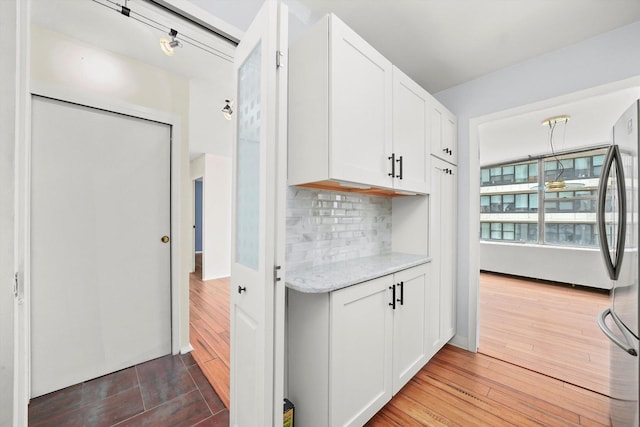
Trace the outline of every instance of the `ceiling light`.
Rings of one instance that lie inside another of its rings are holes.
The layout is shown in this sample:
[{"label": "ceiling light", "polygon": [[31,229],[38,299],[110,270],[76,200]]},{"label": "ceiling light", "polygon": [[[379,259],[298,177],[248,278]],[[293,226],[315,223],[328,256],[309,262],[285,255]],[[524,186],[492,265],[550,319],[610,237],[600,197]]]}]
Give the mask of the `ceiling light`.
[{"label": "ceiling light", "polygon": [[541,122],[541,125],[546,126],[554,126],[559,123],[565,123],[565,124],[570,120],[571,116],[567,115],[557,115],[559,116],[554,116],[546,119]]},{"label": "ceiling light", "polygon": [[232,107],[233,105],[233,101],[227,99],[226,101],[225,99],[226,104],[221,111],[227,120],[231,120],[232,118],[233,111]]},{"label": "ceiling light", "polygon": [[175,47],[182,47],[182,43],[176,39],[177,34],[178,34],[177,30],[171,29],[169,33],[171,40],[163,37],[160,41],[160,46],[163,52],[168,56],[173,56],[175,52]]},{"label": "ceiling light", "polygon": [[[555,159],[557,167],[559,171],[554,179],[547,181],[545,185],[540,188],[536,186],[535,189],[543,189],[546,191],[557,191],[572,187],[581,187],[585,185],[582,183],[569,183],[568,185],[562,177],[564,173],[564,166],[562,160],[558,158],[554,145],[554,131],[557,124],[565,124],[565,134],[566,132],[566,125],[572,116],[566,115],[559,115],[547,118],[542,121],[540,125],[549,127],[549,142],[551,150],[551,156]],[[563,145],[564,143],[564,135],[563,137]]]}]

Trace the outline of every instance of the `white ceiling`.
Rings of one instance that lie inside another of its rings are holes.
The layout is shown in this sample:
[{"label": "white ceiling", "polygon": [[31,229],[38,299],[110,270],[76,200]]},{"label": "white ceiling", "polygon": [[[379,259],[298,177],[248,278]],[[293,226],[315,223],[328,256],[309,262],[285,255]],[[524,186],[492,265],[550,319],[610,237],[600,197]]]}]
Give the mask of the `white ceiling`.
[{"label": "white ceiling", "polygon": [[[334,12],[387,57],[432,93],[460,84],[497,70],[593,36],[640,20],[640,1],[636,0],[283,0],[290,8],[290,32],[293,40],[327,12]],[[221,53],[217,57],[186,44],[173,58],[165,57],[158,48],[158,41],[164,32],[141,24],[91,0],[32,0],[32,18],[34,23],[117,53],[125,55],[190,78],[209,79],[226,79],[234,49],[232,45],[195,26],[150,6],[146,0],[127,0],[131,9],[219,49]],[[591,126],[592,137],[604,138],[614,117],[605,117],[597,111],[619,111],[636,94],[603,98],[600,107],[597,99],[565,105],[555,111],[546,110],[503,120],[482,129],[483,141],[492,140],[502,148],[519,147],[533,154],[532,148],[537,146],[542,153],[547,144],[546,131],[538,124],[542,118],[558,114],[569,114],[574,116],[567,129],[567,138],[588,124],[600,123],[597,131]],[[199,7],[237,28],[238,37],[246,29],[264,0],[164,0],[173,3]],[[492,162],[490,146],[483,146],[483,163]],[[109,0],[96,0],[109,5]]]},{"label": "white ceiling", "polygon": [[[293,39],[325,14],[332,11],[394,63],[432,93],[440,91],[525,60],[640,20],[640,1],[636,0],[284,0],[290,8],[290,31]],[[163,57],[155,48],[162,32],[142,25],[90,0],[32,0],[33,19],[35,23],[103,47],[188,76],[205,75],[215,64],[215,60],[188,46],[180,51],[180,61]],[[165,0],[171,3],[193,4],[243,31],[247,28],[264,0]],[[178,28],[179,32],[205,41],[232,55],[233,46],[220,41],[198,28],[156,11],[143,0],[127,0],[131,9]],[[110,0],[97,0],[108,5]]]},{"label": "white ceiling", "polygon": [[[435,93],[500,69],[640,20],[640,1],[636,0],[284,0],[292,12],[292,31],[298,32],[305,23],[312,23],[325,13],[333,12],[390,60],[430,92]],[[188,0],[242,30],[246,30],[263,0]]]},{"label": "white ceiling", "polygon": [[[221,39],[195,25],[191,24],[153,6],[142,0],[129,0],[128,5],[132,11],[131,17],[126,17],[114,9],[116,0],[31,0],[31,18],[33,24],[64,34],[88,44],[97,46],[112,52],[124,55],[188,78],[209,79],[222,77],[231,80],[228,66],[219,66],[223,64],[230,64],[233,60],[235,45]],[[161,52],[159,45],[160,38],[167,37],[169,27],[178,30],[178,38],[185,40],[184,35],[204,44],[214,54],[208,53],[197,47],[184,43],[171,58]],[[135,19],[140,19],[159,28],[143,24]],[[221,69],[228,75],[220,76]],[[123,4],[123,0],[117,2]]]},{"label": "white ceiling", "polygon": [[612,126],[630,105],[640,97],[640,87],[633,87],[583,99],[504,118],[479,125],[480,161],[481,166],[525,159],[530,156],[551,154],[550,139],[550,128],[541,124],[544,119],[560,115],[569,115],[570,119],[566,124],[560,123],[556,125],[553,138],[555,151],[560,152],[578,148],[589,147],[612,143]]}]

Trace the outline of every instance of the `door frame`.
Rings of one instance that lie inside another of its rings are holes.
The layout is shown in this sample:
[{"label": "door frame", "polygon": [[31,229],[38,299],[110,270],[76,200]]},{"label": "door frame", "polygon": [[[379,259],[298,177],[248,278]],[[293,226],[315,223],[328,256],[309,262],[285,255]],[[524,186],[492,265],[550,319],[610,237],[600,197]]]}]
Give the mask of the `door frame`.
[{"label": "door frame", "polygon": [[96,96],[80,91],[31,81],[23,111],[24,129],[24,145],[17,155],[17,174],[19,194],[18,199],[20,214],[17,218],[17,227],[19,231],[17,240],[18,256],[22,261],[20,272],[22,272],[22,322],[17,326],[16,335],[25,337],[25,341],[15,349],[17,360],[24,364],[21,370],[16,373],[16,381],[20,395],[16,397],[16,409],[21,413],[26,414],[26,405],[29,401],[31,393],[31,350],[30,346],[31,338],[30,260],[31,194],[31,133],[32,109],[31,102],[33,96],[40,96],[115,113],[170,125],[170,205],[171,256],[170,267],[171,329],[171,353],[188,352],[192,348],[180,348],[181,338],[180,320],[181,316],[181,305],[180,279],[183,274],[180,263],[181,230],[181,119],[177,115],[156,110],[112,98]]}]

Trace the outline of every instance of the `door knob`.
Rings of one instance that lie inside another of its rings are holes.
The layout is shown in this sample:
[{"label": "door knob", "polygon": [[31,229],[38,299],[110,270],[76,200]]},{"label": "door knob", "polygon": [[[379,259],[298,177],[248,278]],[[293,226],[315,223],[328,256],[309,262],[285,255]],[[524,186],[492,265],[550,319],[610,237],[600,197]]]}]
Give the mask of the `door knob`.
[{"label": "door knob", "polygon": [[169,236],[166,236],[166,235],[162,237],[161,240],[164,243],[168,243],[170,240]]}]

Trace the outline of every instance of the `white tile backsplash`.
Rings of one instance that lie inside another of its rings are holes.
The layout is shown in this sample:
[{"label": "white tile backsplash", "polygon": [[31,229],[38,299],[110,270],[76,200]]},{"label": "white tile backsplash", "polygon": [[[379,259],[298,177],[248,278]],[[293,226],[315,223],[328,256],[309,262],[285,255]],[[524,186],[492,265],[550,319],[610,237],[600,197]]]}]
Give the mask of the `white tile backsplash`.
[{"label": "white tile backsplash", "polygon": [[287,269],[295,269],[391,252],[391,223],[392,205],[391,198],[312,189],[290,186],[287,195],[286,244],[286,255]]}]

